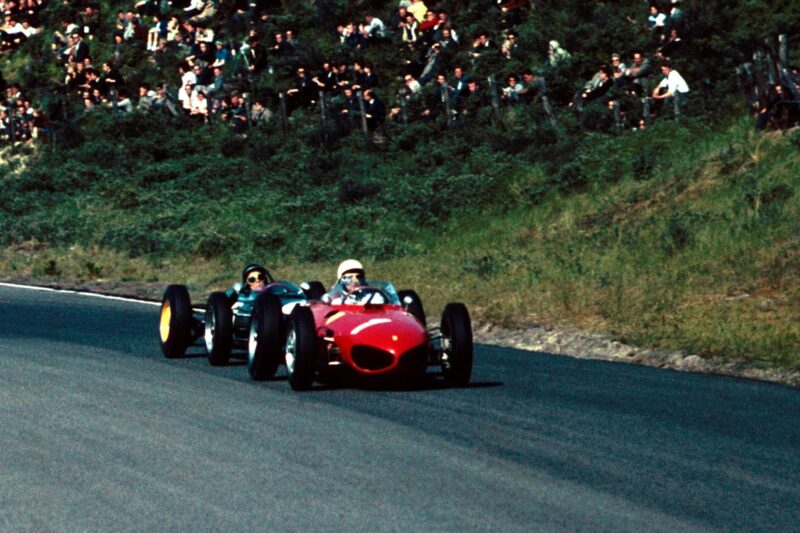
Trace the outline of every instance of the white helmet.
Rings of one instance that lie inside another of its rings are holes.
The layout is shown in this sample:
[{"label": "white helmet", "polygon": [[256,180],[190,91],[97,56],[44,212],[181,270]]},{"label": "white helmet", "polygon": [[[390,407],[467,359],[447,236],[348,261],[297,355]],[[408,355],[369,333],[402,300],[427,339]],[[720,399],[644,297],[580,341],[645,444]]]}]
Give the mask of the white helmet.
[{"label": "white helmet", "polygon": [[339,266],[337,272],[337,279],[341,278],[343,274],[352,271],[360,271],[363,275],[364,271],[363,265],[358,261],[353,259],[349,259],[342,262]]}]

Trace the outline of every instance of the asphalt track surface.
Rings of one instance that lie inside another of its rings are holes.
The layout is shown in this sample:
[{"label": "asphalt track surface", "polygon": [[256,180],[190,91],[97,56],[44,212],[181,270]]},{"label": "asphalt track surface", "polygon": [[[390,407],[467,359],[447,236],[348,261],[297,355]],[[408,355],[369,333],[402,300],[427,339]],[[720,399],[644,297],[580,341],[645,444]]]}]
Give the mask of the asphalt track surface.
[{"label": "asphalt track surface", "polygon": [[443,389],[434,377],[419,390],[361,390],[354,388],[323,388],[295,394],[284,378],[264,383],[251,382],[242,363],[212,369],[199,351],[179,361],[163,359],[157,341],[157,306],[0,286],[0,531],[216,530],[313,531],[797,531],[800,526],[800,391],[782,386],[478,345],[472,387]]}]

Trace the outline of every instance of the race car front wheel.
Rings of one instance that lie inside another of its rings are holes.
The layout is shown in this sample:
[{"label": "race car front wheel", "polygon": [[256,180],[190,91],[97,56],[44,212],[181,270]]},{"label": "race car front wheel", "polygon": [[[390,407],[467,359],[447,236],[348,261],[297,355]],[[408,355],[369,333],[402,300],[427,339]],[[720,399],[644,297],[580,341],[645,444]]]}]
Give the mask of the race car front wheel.
[{"label": "race car front wheel", "polygon": [[183,285],[169,285],[164,294],[161,308],[159,329],[162,351],[166,358],[175,358],[183,356],[187,348],[192,342],[192,309],[188,289]]},{"label": "race car front wheel", "polygon": [[281,361],[282,337],[281,333],[283,316],[280,298],[272,294],[262,294],[256,301],[251,320],[248,344],[248,370],[252,380],[265,380],[274,376]]},{"label": "race car front wheel", "polygon": [[293,390],[309,390],[314,382],[316,351],[317,342],[314,319],[313,315],[309,307],[296,306],[291,314],[287,331],[285,347],[285,358],[289,383]]},{"label": "race car front wheel", "polygon": [[215,292],[209,296],[205,317],[205,327],[204,338],[208,354],[208,359],[211,365],[220,366],[228,363],[231,351],[233,330],[232,313],[229,300],[225,293]]},{"label": "race car front wheel", "polygon": [[462,303],[449,303],[444,309],[441,322],[441,330],[443,343],[441,359],[442,373],[445,381],[449,386],[460,387],[466,386],[470,380],[473,362],[473,341],[470,316],[466,308]]}]

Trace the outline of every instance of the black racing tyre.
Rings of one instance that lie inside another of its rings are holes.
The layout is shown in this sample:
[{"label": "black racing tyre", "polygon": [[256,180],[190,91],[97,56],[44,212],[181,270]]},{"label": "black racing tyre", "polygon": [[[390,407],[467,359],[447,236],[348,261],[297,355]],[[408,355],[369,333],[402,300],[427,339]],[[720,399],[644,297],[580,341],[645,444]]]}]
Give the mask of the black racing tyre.
[{"label": "black racing tyre", "polygon": [[306,296],[309,300],[320,300],[326,292],[324,285],[319,281],[310,281],[303,284],[305,286],[309,287],[303,289]]},{"label": "black racing tyre", "polygon": [[414,290],[401,290],[397,292],[402,304],[405,306],[404,300],[406,296],[412,297],[412,303],[406,308],[410,313],[420,320],[420,321],[425,327],[426,323],[426,316],[421,298],[419,296]]},{"label": "black racing tyre", "polygon": [[275,295],[262,293],[255,303],[251,320],[248,341],[248,360],[247,364],[249,373],[252,379],[258,381],[273,378],[282,359],[283,353],[282,323],[283,319],[281,300]]},{"label": "black racing tyre", "polygon": [[313,315],[309,307],[301,306],[296,306],[291,314],[287,330],[285,346],[285,358],[289,383],[292,388],[297,391],[310,389],[314,380],[317,350],[317,342],[314,319]]},{"label": "black racing tyre", "polygon": [[232,346],[233,334],[233,316],[229,298],[222,292],[214,292],[209,296],[205,316],[205,326],[204,337],[210,364],[214,366],[226,365],[229,360]]},{"label": "black racing tyre", "polygon": [[192,310],[189,293],[185,285],[169,285],[165,291],[162,302],[160,317],[160,325],[159,329],[162,353],[168,358],[183,357],[188,346],[192,344]]},{"label": "black racing tyre", "polygon": [[458,303],[449,303],[444,309],[441,322],[441,331],[444,343],[444,349],[441,362],[444,379],[449,386],[460,387],[466,386],[470,380],[473,363],[473,340],[470,316],[464,304]]}]

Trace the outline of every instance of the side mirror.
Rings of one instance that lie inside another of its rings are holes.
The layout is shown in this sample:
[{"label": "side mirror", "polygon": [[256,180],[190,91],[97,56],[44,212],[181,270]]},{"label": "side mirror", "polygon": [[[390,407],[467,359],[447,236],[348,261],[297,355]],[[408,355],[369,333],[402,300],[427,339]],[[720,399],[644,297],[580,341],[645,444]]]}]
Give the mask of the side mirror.
[{"label": "side mirror", "polygon": [[413,299],[410,295],[406,295],[405,297],[404,295],[403,301],[404,307],[407,308],[412,304],[414,300]]},{"label": "side mirror", "polygon": [[300,288],[306,291],[310,290],[310,284],[306,281],[302,281],[304,282],[300,283]]},{"label": "side mirror", "polygon": [[238,283],[238,282],[233,285],[233,287],[234,291],[238,294],[240,292],[241,292],[243,286],[242,283]]},{"label": "side mirror", "polygon": [[331,303],[332,299],[330,295],[326,293],[326,294],[323,295],[320,300],[322,303],[329,304]]}]

